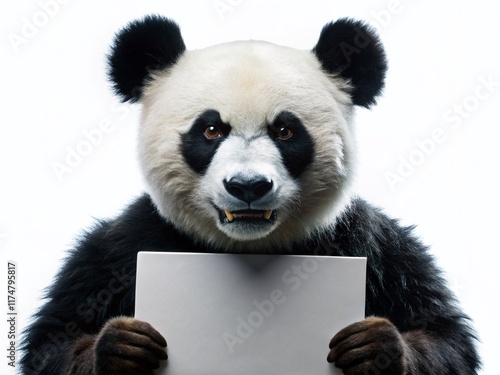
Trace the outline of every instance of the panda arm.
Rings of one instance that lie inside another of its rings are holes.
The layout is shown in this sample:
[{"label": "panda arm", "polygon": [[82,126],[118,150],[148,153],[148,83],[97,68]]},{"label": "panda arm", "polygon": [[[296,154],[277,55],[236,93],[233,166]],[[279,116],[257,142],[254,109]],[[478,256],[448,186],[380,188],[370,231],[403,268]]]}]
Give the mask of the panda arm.
[{"label": "panda arm", "polygon": [[453,294],[449,289],[437,266],[425,247],[411,235],[410,229],[397,226],[392,220],[392,228],[386,227],[382,250],[372,258],[380,258],[374,263],[380,270],[371,270],[373,287],[366,292],[370,295],[366,314],[387,318],[399,330],[406,345],[409,373],[420,374],[431,373],[454,374],[475,374],[479,361],[474,344],[476,337],[470,325],[469,319],[461,310]]},{"label": "panda arm", "polygon": [[75,250],[70,253],[63,267],[57,275],[54,283],[46,292],[46,302],[36,314],[33,322],[26,330],[24,340],[24,355],[22,361],[22,366],[26,374],[31,370],[43,374],[59,374],[66,365],[74,346],[83,339],[88,343],[90,337],[94,337],[110,316],[133,315],[133,289],[135,278],[135,262],[131,256],[124,257],[116,263],[117,259],[107,259],[110,250],[105,238],[113,226],[111,222],[102,222],[80,240]]},{"label": "panda arm", "polygon": [[188,246],[184,239],[158,216],[148,197],[144,196],[137,200],[120,216],[114,220],[99,222],[94,229],[80,238],[76,247],[69,255],[53,284],[46,292],[46,302],[35,315],[32,323],[24,332],[21,366],[23,374],[60,374],[72,366],[71,374],[91,374],[94,358],[94,346],[98,338],[102,337],[103,327],[122,336],[124,331],[142,330],[142,334],[156,339],[161,347],[163,343],[154,329],[146,324],[138,324],[136,320],[127,318],[110,320],[115,317],[132,317],[134,313],[136,258],[138,250],[159,250],[168,251],[172,248],[181,249]]},{"label": "panda arm", "polygon": [[[405,228],[359,199],[337,227],[335,246],[339,249],[340,255],[359,256],[367,256],[368,260],[366,302],[366,316],[374,316],[361,324],[350,327],[335,338],[330,346],[337,347],[336,352],[329,358],[339,362],[339,352],[347,347],[345,339],[343,349],[339,349],[340,342],[357,331],[375,334],[383,341],[384,335],[399,340],[409,374],[476,374],[480,362],[475,347],[476,336],[470,325],[469,319],[460,309],[457,302],[428,251],[411,232],[411,228]],[[387,361],[398,359],[391,345],[382,342],[378,354],[371,358],[374,371],[383,369]]]}]

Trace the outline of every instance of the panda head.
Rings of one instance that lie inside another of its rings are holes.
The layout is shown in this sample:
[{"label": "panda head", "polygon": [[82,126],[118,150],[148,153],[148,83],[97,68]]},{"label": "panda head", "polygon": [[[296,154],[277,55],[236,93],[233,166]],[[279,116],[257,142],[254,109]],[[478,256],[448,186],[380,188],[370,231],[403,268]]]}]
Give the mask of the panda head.
[{"label": "panda head", "polygon": [[186,50],[178,26],[170,20],[159,16],[149,16],[130,24],[118,33],[109,56],[109,75],[117,94],[125,101],[139,101],[142,105],[141,126],[139,132],[139,155],[148,190],[160,214],[177,228],[196,240],[224,250],[263,251],[271,247],[284,247],[332,224],[348,202],[349,183],[352,177],[354,144],[351,116],[355,105],[370,107],[381,92],[387,66],[383,48],[373,31],[363,23],[345,18],[325,26],[315,47],[309,52],[257,41],[232,42],[198,50]]}]

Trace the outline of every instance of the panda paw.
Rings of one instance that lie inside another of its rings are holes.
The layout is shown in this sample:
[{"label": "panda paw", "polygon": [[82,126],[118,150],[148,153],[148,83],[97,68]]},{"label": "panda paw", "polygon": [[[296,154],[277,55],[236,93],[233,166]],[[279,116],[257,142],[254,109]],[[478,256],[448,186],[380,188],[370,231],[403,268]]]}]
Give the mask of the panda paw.
[{"label": "panda paw", "polygon": [[153,374],[153,370],[160,366],[160,360],[167,360],[166,347],[167,343],[161,334],[149,324],[130,317],[118,317],[108,321],[100,332],[95,343],[94,350],[94,375],[105,375],[120,374],[124,375],[143,374]]},{"label": "panda paw", "polygon": [[343,370],[343,374],[350,375],[372,374],[401,375],[406,374],[406,356],[405,352],[406,344],[403,338],[396,327],[387,319],[375,317],[370,317],[362,321],[350,325],[340,331],[334,336],[329,345],[330,351],[327,358],[328,362],[335,363],[335,366]]}]

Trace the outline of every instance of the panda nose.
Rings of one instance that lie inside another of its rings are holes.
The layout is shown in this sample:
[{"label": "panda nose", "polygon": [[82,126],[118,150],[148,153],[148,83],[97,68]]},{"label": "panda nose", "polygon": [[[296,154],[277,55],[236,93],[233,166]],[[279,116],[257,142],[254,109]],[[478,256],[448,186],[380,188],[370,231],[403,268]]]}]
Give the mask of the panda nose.
[{"label": "panda nose", "polygon": [[232,176],[229,180],[225,179],[223,181],[224,186],[229,193],[233,196],[249,204],[263,197],[273,188],[273,181],[261,176],[251,178],[247,178],[240,176]]}]

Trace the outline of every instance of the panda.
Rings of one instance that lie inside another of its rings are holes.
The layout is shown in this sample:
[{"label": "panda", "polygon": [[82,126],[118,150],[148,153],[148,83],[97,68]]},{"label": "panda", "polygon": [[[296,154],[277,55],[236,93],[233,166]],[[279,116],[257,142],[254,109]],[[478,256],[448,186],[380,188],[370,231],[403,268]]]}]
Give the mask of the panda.
[{"label": "panda", "polygon": [[[140,102],[142,109],[138,141],[140,163],[148,192],[136,199],[117,218],[99,221],[79,239],[45,296],[46,300],[25,332],[21,374],[150,374],[167,358],[166,339],[148,323],[134,319],[135,259],[139,251],[177,251],[350,256],[367,257],[366,318],[332,334],[324,359],[348,374],[450,374],[477,374],[481,363],[475,346],[477,338],[469,318],[463,313],[428,250],[409,229],[355,195],[351,187],[356,150],[353,129],[353,115],[356,107],[372,107],[383,88],[387,65],[384,49],[374,30],[361,21],[345,18],[324,25],[314,49],[305,51],[258,41],[231,42],[199,50],[186,50],[178,25],[164,16],[151,15],[132,22],[117,33],[108,57],[109,77],[116,93],[123,101]],[[111,291],[109,299],[96,298],[102,290]]]}]

